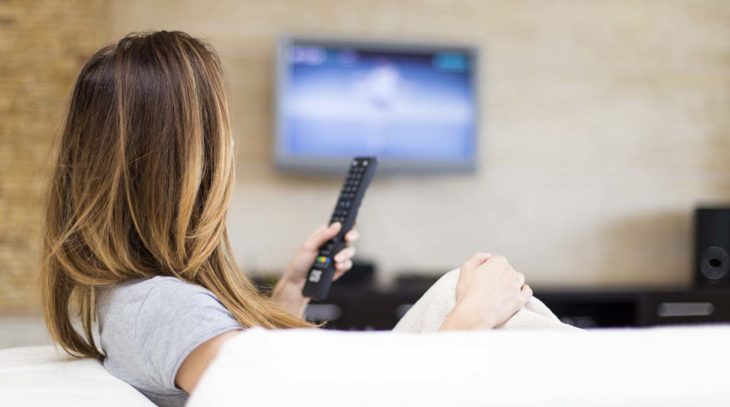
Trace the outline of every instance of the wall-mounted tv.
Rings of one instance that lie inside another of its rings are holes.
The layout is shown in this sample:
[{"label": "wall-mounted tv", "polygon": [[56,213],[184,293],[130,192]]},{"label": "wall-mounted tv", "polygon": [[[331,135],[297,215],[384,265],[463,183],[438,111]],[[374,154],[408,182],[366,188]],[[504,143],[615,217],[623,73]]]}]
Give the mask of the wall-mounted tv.
[{"label": "wall-mounted tv", "polygon": [[278,168],[322,172],[345,169],[353,156],[371,155],[379,158],[380,170],[394,172],[425,172],[472,171],[476,164],[478,120],[477,51],[473,47],[324,40],[301,38],[287,38],[279,40],[277,62],[277,86],[275,136],[275,158]]}]

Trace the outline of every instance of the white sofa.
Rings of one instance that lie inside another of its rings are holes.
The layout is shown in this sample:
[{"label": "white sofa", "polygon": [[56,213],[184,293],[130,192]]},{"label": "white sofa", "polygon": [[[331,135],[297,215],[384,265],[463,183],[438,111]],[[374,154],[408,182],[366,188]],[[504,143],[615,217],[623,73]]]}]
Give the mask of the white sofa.
[{"label": "white sofa", "polygon": [[730,354],[724,347],[730,342],[730,327],[604,330],[580,332],[563,330],[527,330],[523,329],[471,332],[418,334],[385,332],[279,331],[249,330],[225,345],[190,399],[189,407],[220,406],[380,407],[437,406],[558,406],[562,407],[607,406],[706,406],[730,406],[730,387],[727,382]]},{"label": "white sofa", "polygon": [[79,407],[91,406],[148,407],[155,405],[131,386],[109,374],[98,361],[90,359],[72,359],[51,346],[35,346],[0,350],[0,405],[24,407],[58,406]]},{"label": "white sofa", "polygon": [[[726,373],[730,364],[730,353],[723,348],[730,342],[730,327],[686,327],[657,329],[600,330],[581,332],[554,330],[511,330],[438,334],[413,334],[386,332],[338,332],[314,330],[268,331],[253,328],[227,344],[201,381],[198,389],[192,396],[188,406],[296,406],[300,407],[467,406],[730,406],[730,391]],[[0,404],[4,406],[152,406],[150,402],[130,386],[107,373],[97,361],[72,359],[58,354],[52,346],[0,350]]]}]

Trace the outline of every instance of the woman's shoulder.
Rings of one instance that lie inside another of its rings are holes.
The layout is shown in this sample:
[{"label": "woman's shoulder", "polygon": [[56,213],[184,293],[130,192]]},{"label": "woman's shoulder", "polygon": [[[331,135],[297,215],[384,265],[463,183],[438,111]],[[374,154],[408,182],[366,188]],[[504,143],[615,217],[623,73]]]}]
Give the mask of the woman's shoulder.
[{"label": "woman's shoulder", "polygon": [[202,286],[182,280],[182,279],[172,276],[156,276],[148,278],[143,278],[131,280],[125,282],[114,284],[107,288],[118,291],[141,290],[150,290],[161,287],[165,288],[174,287],[181,289],[201,289],[206,290]]},{"label": "woman's shoulder", "polygon": [[183,296],[198,293],[210,294],[210,292],[202,286],[184,281],[178,278],[170,276],[154,276],[156,277],[137,279],[115,284],[105,287],[99,290],[99,299],[100,305],[108,304],[112,304],[120,301],[125,302],[132,302],[143,301],[151,295],[166,295]]},{"label": "woman's shoulder", "polygon": [[204,287],[172,277],[161,276],[120,283],[100,289],[97,309],[99,320],[101,346],[106,355],[104,366],[111,372],[142,391],[154,400],[162,400],[158,397],[183,397],[184,393],[175,387],[176,372],[189,353],[203,342],[224,332],[240,329],[240,325],[214,295]]},{"label": "woman's shoulder", "polygon": [[127,325],[139,322],[146,315],[151,315],[157,318],[164,317],[165,313],[177,312],[182,309],[187,309],[205,305],[214,307],[222,306],[214,294],[202,286],[181,280],[175,277],[165,276],[157,276],[149,278],[138,279],[112,285],[99,289],[97,299],[97,314],[101,323],[114,323]]}]

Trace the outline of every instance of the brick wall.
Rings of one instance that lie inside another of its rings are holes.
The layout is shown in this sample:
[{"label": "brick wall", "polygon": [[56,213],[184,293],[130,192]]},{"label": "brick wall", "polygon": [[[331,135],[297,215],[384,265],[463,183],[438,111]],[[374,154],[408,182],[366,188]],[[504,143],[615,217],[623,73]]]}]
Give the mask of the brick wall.
[{"label": "brick wall", "polygon": [[76,75],[81,65],[100,45],[103,38],[104,21],[106,15],[106,2],[94,0],[0,0],[0,313],[15,313],[38,312],[38,269],[41,209],[41,199],[45,186],[46,164],[49,159],[51,141],[59,129],[65,103]]}]

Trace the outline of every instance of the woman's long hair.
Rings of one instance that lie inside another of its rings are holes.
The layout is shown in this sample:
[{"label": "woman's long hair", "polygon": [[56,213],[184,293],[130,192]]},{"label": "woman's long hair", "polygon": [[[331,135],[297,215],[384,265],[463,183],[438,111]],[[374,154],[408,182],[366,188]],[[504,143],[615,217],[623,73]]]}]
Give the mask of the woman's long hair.
[{"label": "woman's long hair", "polygon": [[[153,276],[173,276],[210,289],[243,327],[258,326],[269,328],[311,326],[303,320],[287,313],[259,293],[236,266],[227,237],[225,222],[234,180],[233,140],[220,60],[208,46],[183,32],[161,32],[128,35],[114,45],[102,48],[84,66],[76,82],[60,142],[48,192],[42,264],[42,288],[45,318],[52,338],[72,355],[103,358],[91,334],[95,313],[95,291],[97,287]],[[79,310],[82,334],[72,327],[72,313]]]}]

